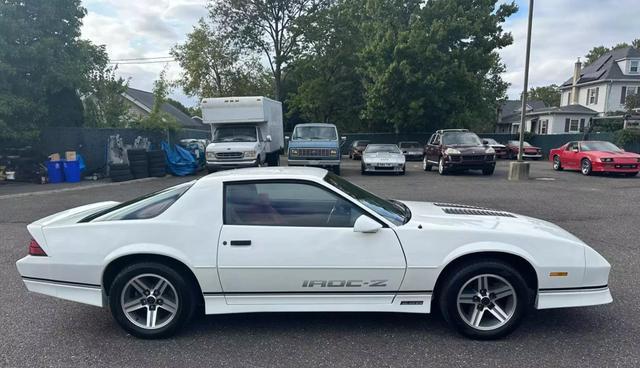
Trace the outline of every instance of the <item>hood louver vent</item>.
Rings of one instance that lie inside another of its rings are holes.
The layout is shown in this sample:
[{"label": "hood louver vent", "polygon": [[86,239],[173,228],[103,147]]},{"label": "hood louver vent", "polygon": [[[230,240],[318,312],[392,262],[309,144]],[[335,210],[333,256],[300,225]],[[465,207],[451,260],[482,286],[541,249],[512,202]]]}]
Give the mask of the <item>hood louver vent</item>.
[{"label": "hood louver vent", "polygon": [[467,205],[458,204],[446,203],[434,203],[435,206],[442,207],[462,208],[469,209],[487,210],[491,210],[490,209],[483,207]]},{"label": "hood louver vent", "polygon": [[516,218],[516,216],[510,213],[506,212],[494,211],[485,209],[469,208],[463,208],[459,207],[457,208],[443,208],[443,211],[448,214],[465,215],[493,216],[510,217]]}]

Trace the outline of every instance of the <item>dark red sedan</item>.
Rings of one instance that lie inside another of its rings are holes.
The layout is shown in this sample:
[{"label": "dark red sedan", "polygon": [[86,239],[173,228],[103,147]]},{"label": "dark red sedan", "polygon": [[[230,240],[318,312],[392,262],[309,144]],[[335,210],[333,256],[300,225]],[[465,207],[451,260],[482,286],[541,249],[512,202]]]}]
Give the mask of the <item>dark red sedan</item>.
[{"label": "dark red sedan", "polygon": [[[531,159],[538,160],[542,158],[542,152],[541,148],[532,145],[525,141],[523,144],[523,159]],[[511,140],[507,142],[507,157],[513,159],[517,158],[519,150],[519,141],[515,140]]]},{"label": "dark red sedan", "polygon": [[640,155],[632,152],[627,152],[610,142],[602,141],[574,141],[567,143],[559,148],[552,149],[549,156],[555,170],[579,170],[585,175],[589,175],[593,172],[604,172],[621,173],[627,176],[636,176],[640,170]]}]

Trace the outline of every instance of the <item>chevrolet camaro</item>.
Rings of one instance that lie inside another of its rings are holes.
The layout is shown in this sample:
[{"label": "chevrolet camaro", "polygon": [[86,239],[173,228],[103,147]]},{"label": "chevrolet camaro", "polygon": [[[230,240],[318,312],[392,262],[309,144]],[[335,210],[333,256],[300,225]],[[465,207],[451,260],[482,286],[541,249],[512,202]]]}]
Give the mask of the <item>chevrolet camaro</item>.
[{"label": "chevrolet camaro", "polygon": [[550,151],[549,157],[553,164],[554,170],[578,170],[585,175],[589,175],[594,172],[601,172],[618,173],[627,176],[636,176],[640,170],[640,155],[632,152],[627,152],[610,142],[602,141],[573,141]]},{"label": "chevrolet camaro", "polygon": [[598,305],[612,302],[608,281],[610,265],[601,255],[572,234],[548,222],[508,212],[458,204],[386,200],[322,169],[273,167],[220,172],[123,203],[101,202],[66,210],[27,225],[31,239],[27,255],[16,263],[28,291],[110,309],[115,320],[130,334],[144,338],[166,337],[176,332],[198,309],[210,314],[261,312],[349,311],[427,313],[438,307],[447,322],[463,335],[478,339],[500,338],[515,329],[531,306],[540,309]]}]

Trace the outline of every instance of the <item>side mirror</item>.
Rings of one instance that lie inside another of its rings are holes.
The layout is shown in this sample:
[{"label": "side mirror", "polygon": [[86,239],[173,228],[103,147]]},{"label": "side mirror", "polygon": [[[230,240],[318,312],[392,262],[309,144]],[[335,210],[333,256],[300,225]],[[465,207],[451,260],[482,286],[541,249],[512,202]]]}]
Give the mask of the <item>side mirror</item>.
[{"label": "side mirror", "polygon": [[272,142],[272,137],[269,135],[268,135],[265,137],[265,141],[268,142]]},{"label": "side mirror", "polygon": [[355,222],[353,228],[354,232],[367,233],[374,233],[381,229],[382,225],[376,221],[365,215],[360,215]]},{"label": "side mirror", "polygon": [[288,136],[283,137],[286,139],[284,140],[290,140],[290,137]]},{"label": "side mirror", "polygon": [[342,136],[341,139],[342,141],[346,141],[347,137],[346,136]]},{"label": "side mirror", "polygon": [[487,145],[490,143],[486,140],[484,140],[482,141],[483,145]]}]

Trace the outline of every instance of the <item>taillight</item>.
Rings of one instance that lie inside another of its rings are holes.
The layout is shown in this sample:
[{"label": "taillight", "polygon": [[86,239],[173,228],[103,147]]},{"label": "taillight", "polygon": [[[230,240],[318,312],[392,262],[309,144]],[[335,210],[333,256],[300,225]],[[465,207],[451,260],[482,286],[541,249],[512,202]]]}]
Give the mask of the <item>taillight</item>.
[{"label": "taillight", "polygon": [[47,256],[47,255],[37,242],[36,240],[32,239],[30,240],[28,254],[34,256]]}]

